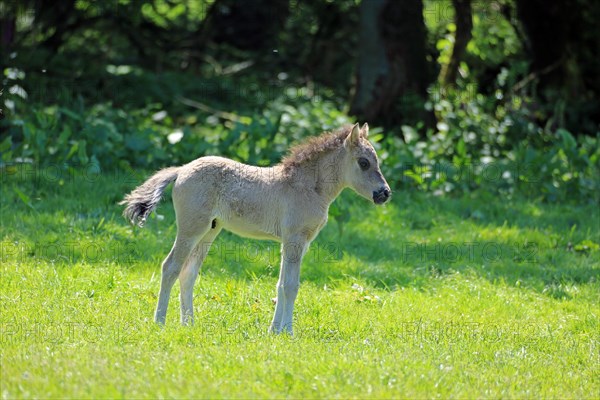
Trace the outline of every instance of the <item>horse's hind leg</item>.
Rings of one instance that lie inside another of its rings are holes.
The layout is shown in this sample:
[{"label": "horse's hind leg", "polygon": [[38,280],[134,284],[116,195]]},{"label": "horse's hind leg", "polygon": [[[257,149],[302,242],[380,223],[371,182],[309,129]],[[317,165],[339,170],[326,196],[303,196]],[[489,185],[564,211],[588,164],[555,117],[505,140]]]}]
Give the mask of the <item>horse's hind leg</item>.
[{"label": "horse's hind leg", "polygon": [[180,287],[181,315],[181,323],[184,325],[194,322],[193,307],[193,288],[200,269],[207,254],[213,242],[222,229],[216,226],[210,229],[196,245],[189,257],[184,267],[179,274]]},{"label": "horse's hind leg", "polygon": [[[210,228],[210,221],[201,221],[189,221],[185,222],[185,227],[178,226],[178,232],[173,246],[169,254],[163,262],[162,267],[162,272],[160,289],[158,302],[155,313],[155,322],[161,324],[165,323],[169,299],[172,287],[186,261],[192,250],[197,244],[199,239],[203,237]],[[193,222],[195,226],[193,230],[187,229]]]}]

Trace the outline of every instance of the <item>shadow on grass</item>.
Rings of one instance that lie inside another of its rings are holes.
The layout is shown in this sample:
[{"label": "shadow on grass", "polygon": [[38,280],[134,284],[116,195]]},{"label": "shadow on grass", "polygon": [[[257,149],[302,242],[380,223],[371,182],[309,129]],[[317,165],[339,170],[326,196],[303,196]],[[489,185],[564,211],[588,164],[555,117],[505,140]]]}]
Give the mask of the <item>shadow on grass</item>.
[{"label": "shadow on grass", "polygon": [[[390,221],[377,219],[377,211],[365,211],[378,228],[370,230],[361,226],[349,226],[339,245],[350,256],[362,261],[365,268],[355,269],[356,274],[377,286],[419,286],[425,281],[456,273],[477,275],[493,282],[503,281],[560,296],[560,291],[552,289],[565,284],[583,284],[595,282],[600,271],[600,251],[578,249],[574,244],[587,240],[599,242],[598,211],[592,206],[571,207],[566,205],[537,204],[523,199],[499,201],[493,199],[486,193],[473,193],[461,199],[442,198],[415,192],[398,196]],[[390,266],[382,269],[381,265]]]},{"label": "shadow on grass", "polygon": [[[600,271],[599,252],[595,250],[576,252],[573,246],[585,239],[599,243],[598,211],[590,206],[549,205],[520,199],[499,199],[484,192],[475,192],[460,198],[440,198],[420,192],[396,193],[393,203],[381,210],[354,196],[345,195],[340,199],[350,215],[340,239],[337,223],[332,219],[312,246],[303,263],[302,280],[322,285],[350,278],[365,280],[374,286],[392,289],[397,286],[422,288],[434,280],[454,273],[473,274],[493,282],[504,281],[541,291],[567,283],[584,284],[595,281]],[[174,212],[169,200],[158,209],[161,219],[155,216],[144,230],[129,226],[120,216],[121,208],[116,204],[132,185],[128,181],[110,176],[91,180],[67,182],[2,182],[2,258],[17,256],[24,262],[42,260],[66,264],[83,263],[105,265],[111,263],[128,268],[153,268],[159,274],[160,264],[169,251],[175,237]],[[245,239],[223,232],[213,246],[203,268],[205,273],[245,280],[260,277],[277,280],[280,260],[278,243]],[[560,295],[560,290],[549,290],[553,293]]]}]

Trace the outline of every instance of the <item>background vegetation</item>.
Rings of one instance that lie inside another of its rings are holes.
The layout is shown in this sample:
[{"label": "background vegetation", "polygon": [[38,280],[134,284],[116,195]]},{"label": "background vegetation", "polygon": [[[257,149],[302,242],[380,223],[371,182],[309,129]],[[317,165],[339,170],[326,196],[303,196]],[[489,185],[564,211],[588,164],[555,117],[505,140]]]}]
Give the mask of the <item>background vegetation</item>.
[{"label": "background vegetation", "polygon": [[[493,1],[451,0],[155,0],[63,1],[0,1],[0,118],[0,327],[1,397],[375,397],[586,397],[598,393],[600,229],[600,64],[600,1],[503,0]],[[266,336],[278,266],[278,249],[275,243],[247,241],[223,233],[207,261],[203,279],[195,287],[198,326],[188,329],[178,326],[173,297],[167,329],[159,329],[150,322],[158,288],[159,265],[175,235],[173,207],[164,204],[143,232],[127,225],[116,202],[157,168],[185,163],[203,155],[218,154],[260,166],[275,163],[297,140],[355,121],[368,122],[387,179],[396,193],[390,206],[367,210],[363,202],[346,193],[330,207],[330,222],[312,247],[303,268],[295,338]]]},{"label": "background vegetation", "polygon": [[354,1],[175,1],[157,0],[65,1],[58,5],[32,0],[2,3],[3,116],[0,147],[2,163],[31,161],[37,164],[85,165],[93,163],[103,170],[115,168],[151,168],[185,162],[205,154],[217,153],[254,163],[276,162],[291,142],[358,118],[378,128],[373,139],[381,144],[385,171],[397,185],[446,193],[484,186],[508,196],[515,190],[553,202],[577,197],[590,202],[598,192],[599,84],[597,2],[579,0],[577,8],[561,0],[546,7],[544,2],[528,1]]}]

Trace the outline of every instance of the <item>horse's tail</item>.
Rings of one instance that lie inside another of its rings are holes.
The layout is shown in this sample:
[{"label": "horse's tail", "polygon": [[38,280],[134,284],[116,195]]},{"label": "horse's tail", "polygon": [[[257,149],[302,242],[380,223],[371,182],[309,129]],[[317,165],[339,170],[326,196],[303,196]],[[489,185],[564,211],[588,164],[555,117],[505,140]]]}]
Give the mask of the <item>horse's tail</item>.
[{"label": "horse's tail", "polygon": [[165,188],[173,181],[177,178],[179,171],[179,167],[170,167],[161,170],[156,173],[141,185],[125,196],[125,198],[118,204],[122,205],[126,205],[123,215],[133,224],[137,223],[142,228],[148,216],[157,206],[160,201]]}]

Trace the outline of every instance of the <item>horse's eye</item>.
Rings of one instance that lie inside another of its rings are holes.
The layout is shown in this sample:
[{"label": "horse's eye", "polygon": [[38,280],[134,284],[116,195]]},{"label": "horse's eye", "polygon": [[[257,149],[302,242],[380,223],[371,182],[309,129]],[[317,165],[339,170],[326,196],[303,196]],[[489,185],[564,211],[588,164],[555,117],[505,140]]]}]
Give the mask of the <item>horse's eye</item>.
[{"label": "horse's eye", "polygon": [[363,171],[368,169],[370,166],[370,161],[365,158],[359,158],[358,160],[358,164],[359,166]]}]

